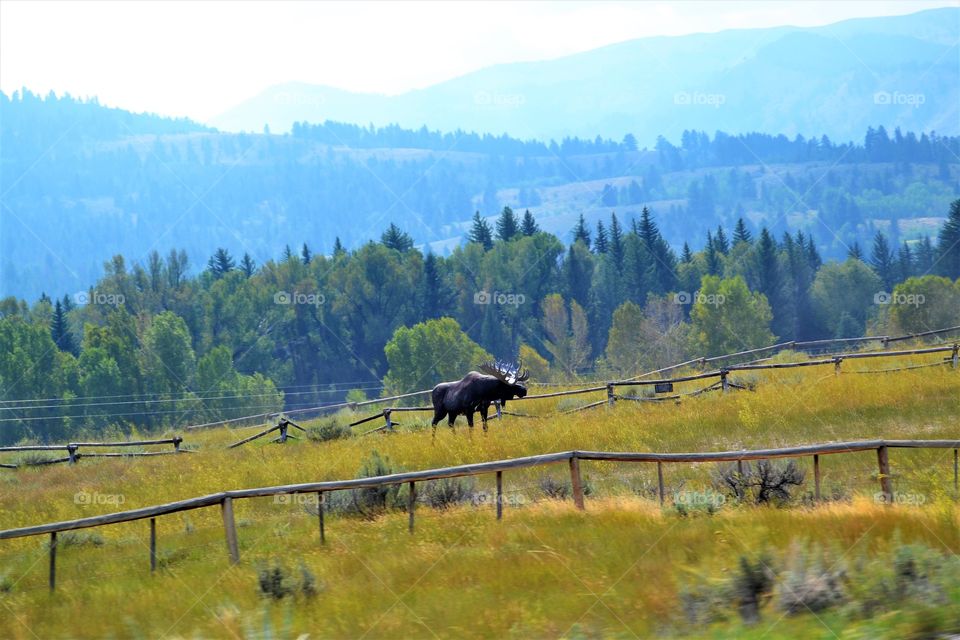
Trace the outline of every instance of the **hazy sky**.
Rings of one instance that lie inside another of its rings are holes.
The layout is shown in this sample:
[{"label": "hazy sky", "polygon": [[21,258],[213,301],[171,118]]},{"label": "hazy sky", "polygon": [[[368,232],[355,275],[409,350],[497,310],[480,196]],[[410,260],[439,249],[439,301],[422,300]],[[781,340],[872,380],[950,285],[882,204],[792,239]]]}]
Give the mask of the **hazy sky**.
[{"label": "hazy sky", "polygon": [[36,2],[0,0],[0,88],[8,94],[23,86],[42,93],[52,90],[80,96],[98,96],[103,104],[206,119],[278,82],[301,81],[366,92],[397,93],[442,81],[495,63],[553,58],[637,37],[781,25],[813,26],[859,16],[903,14],[958,2],[931,1],[787,2],[529,2],[316,3],[300,2]]}]

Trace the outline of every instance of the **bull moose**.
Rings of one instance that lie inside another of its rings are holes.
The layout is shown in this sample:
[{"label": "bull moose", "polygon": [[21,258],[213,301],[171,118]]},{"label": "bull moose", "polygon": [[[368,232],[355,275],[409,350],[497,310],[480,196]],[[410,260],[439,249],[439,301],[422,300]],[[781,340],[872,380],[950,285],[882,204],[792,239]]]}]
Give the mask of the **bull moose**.
[{"label": "bull moose", "polygon": [[503,407],[513,397],[523,398],[527,395],[526,383],[530,374],[522,368],[522,360],[514,367],[499,360],[479,366],[480,371],[472,371],[458,381],[439,383],[432,391],[432,401],[434,412],[432,423],[435,435],[437,424],[447,415],[448,425],[453,428],[456,417],[465,414],[469,428],[473,426],[473,414],[479,410],[484,430],[487,431],[487,415],[490,405],[498,400]]}]

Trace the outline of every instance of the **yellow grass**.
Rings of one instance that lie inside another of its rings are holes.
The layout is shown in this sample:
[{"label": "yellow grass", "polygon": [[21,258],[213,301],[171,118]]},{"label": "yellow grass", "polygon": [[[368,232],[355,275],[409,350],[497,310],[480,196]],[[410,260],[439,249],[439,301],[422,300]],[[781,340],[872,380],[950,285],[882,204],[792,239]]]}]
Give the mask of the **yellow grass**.
[{"label": "yellow grass", "polygon": [[[817,507],[764,508],[725,506],[717,515],[684,518],[644,497],[656,478],[652,465],[582,463],[592,493],[583,514],[566,502],[545,500],[537,484],[541,474],[565,475],[565,466],[503,474],[508,497],[504,521],[496,522],[490,503],[438,511],[419,506],[416,534],[408,535],[406,515],[394,512],[373,521],[328,516],[328,545],[319,546],[316,519],[303,504],[262,499],[236,503],[242,563],[229,568],[218,508],[160,517],[157,530],[164,569],[149,575],[146,521],[88,530],[103,543],[65,546],[58,552],[58,591],[52,596],[46,591],[46,538],[0,541],[0,573],[13,588],[0,592],[0,637],[248,637],[256,635],[330,637],[643,637],[654,634],[693,633],[682,619],[677,590],[682,583],[717,580],[736,568],[739,557],[766,549],[784,554],[794,539],[823,543],[850,557],[889,550],[895,535],[949,552],[960,551],[960,513],[953,499],[952,450],[920,451],[894,450],[890,453],[896,492],[922,497],[923,507],[876,505],[876,456],[871,452],[823,457],[824,492],[842,499]],[[852,370],[902,366],[907,359],[846,362],[839,378],[826,366],[751,375],[756,392],[712,393],[675,404],[619,404],[570,415],[557,415],[558,398],[509,404],[509,410],[540,416],[491,422],[491,431],[439,428],[433,441],[425,414],[398,414],[399,432],[324,443],[295,442],[280,446],[258,441],[230,451],[224,445],[255,432],[257,427],[186,433],[186,442],[200,446],[197,454],[129,460],[91,460],[78,465],[5,472],[0,476],[0,528],[11,528],[152,505],[228,489],[353,477],[372,448],[406,471],[571,449],[626,451],[702,451],[783,446],[836,440],[882,438],[960,438],[960,372],[941,367],[889,374],[855,375]],[[857,632],[829,615],[786,617],[770,610],[755,629],[728,623],[698,632],[717,635],[761,634],[771,624],[770,637]],[[257,591],[257,568],[276,559],[296,574],[302,562],[324,587],[317,597],[267,601]],[[669,492],[709,487],[712,465],[666,465]],[[680,391],[694,390],[710,381],[677,385]],[[480,478],[476,489],[489,491],[493,478]],[[900,619],[891,619],[884,629],[899,629]],[[75,495],[95,496],[80,505]],[[580,396],[584,404],[603,394]]]}]

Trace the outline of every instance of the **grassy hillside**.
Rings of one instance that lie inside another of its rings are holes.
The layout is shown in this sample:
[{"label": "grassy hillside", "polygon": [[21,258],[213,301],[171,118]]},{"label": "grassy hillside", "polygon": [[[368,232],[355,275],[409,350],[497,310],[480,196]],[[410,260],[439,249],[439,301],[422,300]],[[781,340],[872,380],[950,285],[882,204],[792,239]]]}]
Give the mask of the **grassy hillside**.
[{"label": "grassy hillside", "polygon": [[[146,521],[62,535],[56,595],[48,594],[46,539],[32,538],[0,542],[0,635],[7,637],[292,637],[305,632],[314,637],[620,637],[704,633],[704,623],[715,637],[905,637],[930,629],[960,631],[960,591],[952,553],[960,549],[960,513],[953,494],[952,451],[891,451],[894,490],[910,504],[877,505],[876,456],[871,452],[822,458],[825,505],[810,504],[811,481],[794,491],[794,501],[782,508],[725,502],[716,509],[660,507],[655,500],[656,473],[653,465],[581,463],[589,491],[585,512],[576,512],[569,500],[548,499],[543,487],[563,487],[567,466],[503,474],[507,497],[503,522],[496,522],[490,496],[492,477],[464,486],[474,498],[444,510],[429,507],[437,492],[423,485],[415,535],[407,534],[407,517],[399,511],[368,518],[346,514],[347,496],[335,497],[327,524],[327,545],[319,545],[315,505],[295,499],[243,500],[236,504],[242,564],[230,568],[217,508],[162,517],[157,522],[161,570],[149,574]],[[172,458],[96,461],[0,474],[3,529],[141,507],[227,489],[353,477],[374,448],[396,469],[414,470],[576,448],[645,451],[700,451],[766,447],[860,438],[960,438],[958,373],[945,366],[885,374],[855,374],[856,370],[905,366],[908,359],[847,363],[838,378],[828,366],[740,376],[757,391],[703,395],[677,405],[619,404],[569,416],[555,413],[593,398],[535,400],[509,407],[537,418],[507,417],[487,432],[440,428],[434,441],[424,418],[402,415],[399,432],[323,442],[301,441],[281,446],[257,442],[229,452],[222,448],[256,429],[217,430],[187,435],[199,452]],[[740,559],[778,573],[777,586],[760,600],[760,622],[744,627],[733,590],[745,573]],[[666,482],[669,496],[712,495],[716,465],[666,465]],[[845,595],[832,606],[789,611],[793,585],[823,584],[822,574],[836,575]],[[271,583],[295,592],[277,599],[261,595],[257,576],[268,577],[278,565],[286,579]],[[873,615],[870,602],[884,601],[884,615]],[[897,571],[912,566],[909,580]]]}]

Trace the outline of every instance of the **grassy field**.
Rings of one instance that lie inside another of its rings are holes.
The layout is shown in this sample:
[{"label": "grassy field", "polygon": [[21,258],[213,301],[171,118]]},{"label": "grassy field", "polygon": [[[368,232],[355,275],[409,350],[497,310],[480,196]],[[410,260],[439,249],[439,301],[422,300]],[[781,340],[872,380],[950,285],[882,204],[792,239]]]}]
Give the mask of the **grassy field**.
[{"label": "grassy field", "polygon": [[[370,518],[337,512],[327,517],[327,545],[319,545],[315,505],[296,500],[255,499],[236,502],[242,564],[230,567],[218,508],[161,517],[157,524],[161,570],[149,574],[146,521],[62,534],[56,594],[48,593],[46,537],[0,541],[0,636],[16,638],[87,637],[527,637],[645,637],[656,634],[721,637],[924,637],[934,630],[960,632],[960,565],[960,514],[953,490],[953,450],[892,450],[893,487],[903,503],[889,508],[879,503],[875,452],[822,457],[825,504],[811,504],[812,474],[785,507],[736,504],[730,499],[709,509],[661,507],[655,499],[656,473],[652,464],[581,463],[589,491],[585,513],[544,491],[568,481],[566,465],[504,474],[506,501],[504,521],[495,520],[490,477],[463,486],[473,499],[442,510],[420,505],[415,535],[408,534],[406,514],[392,511]],[[626,451],[707,451],[876,438],[960,438],[960,373],[945,366],[886,374],[854,374],[856,370],[905,366],[910,359],[847,361],[840,377],[826,366],[736,376],[757,390],[706,394],[677,404],[623,403],[564,416],[556,411],[599,399],[600,394],[511,404],[509,409],[539,417],[492,421],[490,431],[439,428],[433,440],[425,415],[400,414],[398,432],[320,442],[301,440],[281,446],[259,441],[229,452],[224,445],[255,432],[258,427],[189,432],[185,442],[198,447],[197,454],[136,460],[100,460],[0,473],[0,529],[142,507],[228,489],[354,477],[374,449],[397,470],[413,470],[571,449]],[[715,496],[716,465],[665,465],[669,496]],[[744,609],[743,584],[770,576],[770,588],[756,590],[758,620]],[[932,362],[938,356],[919,356],[908,363]],[[698,388],[696,382],[677,387],[682,392]],[[809,458],[797,463],[809,472]]]}]

